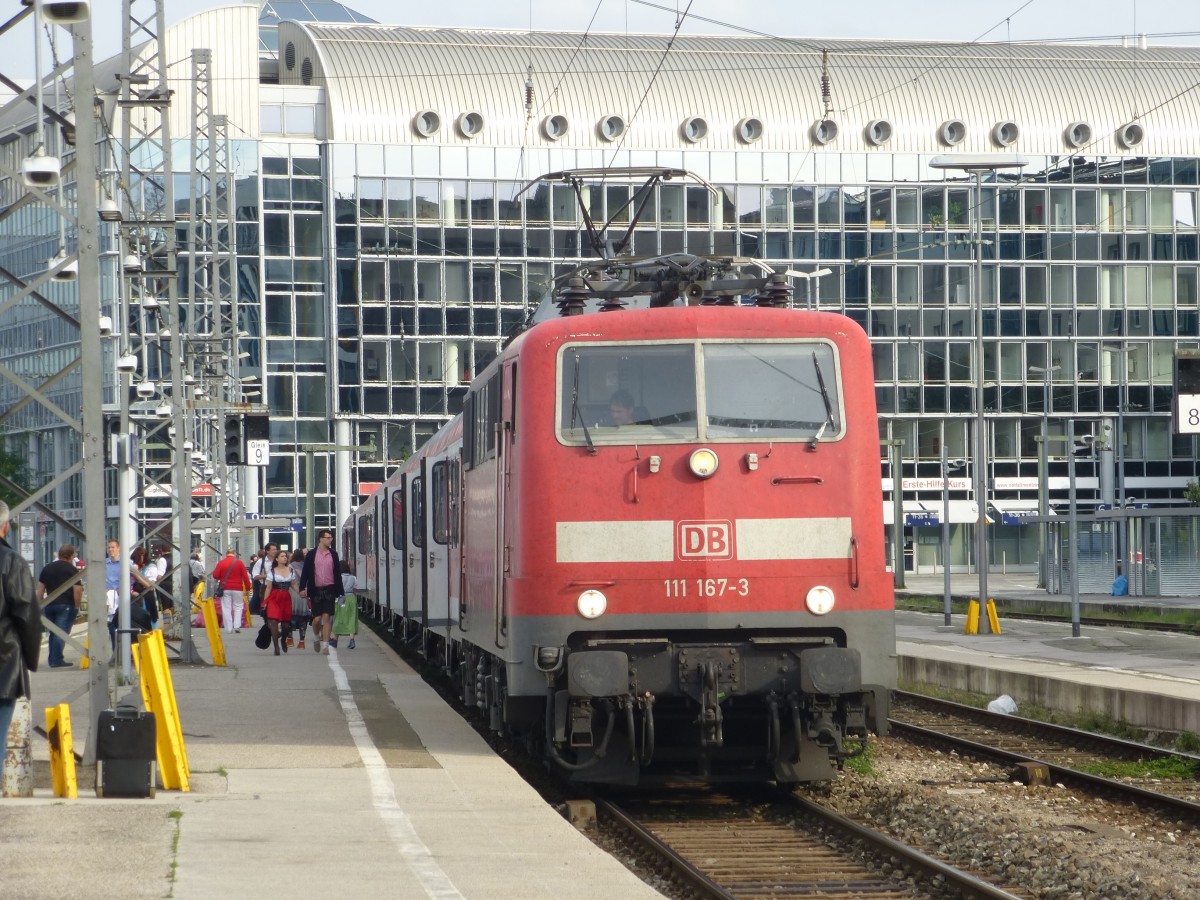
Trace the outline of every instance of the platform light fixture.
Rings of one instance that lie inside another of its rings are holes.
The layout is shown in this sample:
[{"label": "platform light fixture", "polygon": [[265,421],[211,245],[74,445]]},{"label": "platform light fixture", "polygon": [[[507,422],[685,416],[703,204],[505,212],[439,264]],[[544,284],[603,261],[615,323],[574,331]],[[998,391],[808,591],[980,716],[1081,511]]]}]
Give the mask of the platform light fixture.
[{"label": "platform light fixture", "polygon": [[974,177],[974,193],[971,216],[974,272],[972,282],[975,312],[976,418],[974,465],[974,491],[978,509],[975,534],[976,564],[979,580],[980,632],[991,633],[989,617],[984,613],[988,600],[987,486],[987,443],[985,407],[983,318],[983,280],[982,181],[985,172],[994,174],[1001,169],[1019,169],[1028,164],[1028,160],[1014,154],[979,154],[953,153],[933,157],[928,164],[931,168],[942,170],[958,170]]}]

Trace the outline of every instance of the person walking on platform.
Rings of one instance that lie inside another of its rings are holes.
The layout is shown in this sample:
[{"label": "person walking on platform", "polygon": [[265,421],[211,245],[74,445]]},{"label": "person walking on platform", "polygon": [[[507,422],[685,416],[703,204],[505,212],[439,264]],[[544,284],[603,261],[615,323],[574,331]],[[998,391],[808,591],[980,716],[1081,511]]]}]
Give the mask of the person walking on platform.
[{"label": "person walking on platform", "polygon": [[347,561],[340,561],[340,572],[343,594],[337,601],[331,629],[330,645],[335,648],[338,646],[338,636],[349,635],[348,649],[355,649],[358,626],[358,614],[356,593],[357,583]]},{"label": "person walking on platform", "polygon": [[265,588],[266,574],[273,568],[275,559],[280,550],[276,543],[268,543],[263,546],[261,554],[256,558],[252,558],[250,573],[253,584],[250,611],[251,615],[261,614],[266,622],[265,599],[268,592]]},{"label": "person walking on platform", "polygon": [[[40,573],[36,587],[36,598],[39,604],[44,603],[46,597],[54,594],[63,585],[76,576],[78,571],[74,563],[76,552],[74,545],[64,544],[59,548],[57,559],[47,564]],[[61,592],[41,609],[45,619],[68,635],[76,619],[83,592],[82,583],[78,580],[72,587]],[[73,665],[64,659],[65,640],[53,631],[49,631],[48,664],[51,668],[69,667]]]},{"label": "person walking on platform", "polygon": [[308,626],[311,620],[311,609],[309,601],[300,595],[298,588],[300,578],[302,574],[306,550],[301,546],[290,554],[290,566],[294,576],[291,588],[293,599],[293,614],[292,625],[294,633],[298,636],[297,647],[303,650]]},{"label": "person walking on platform", "polygon": [[194,594],[197,586],[205,580],[206,575],[206,571],[201,560],[199,552],[194,552],[191,556],[189,564],[189,595]]},{"label": "person walking on platform", "polygon": [[7,538],[12,526],[10,508],[0,500],[0,740],[7,744],[7,736],[17,698],[30,695],[28,672],[37,670],[42,632],[41,616],[35,599],[33,579],[28,563],[9,545]]},{"label": "person walking on platform", "polygon": [[325,528],[318,533],[318,546],[306,555],[299,585],[301,596],[308,599],[312,608],[315,652],[321,652],[321,640],[326,641],[325,656],[330,652],[328,643],[335,601],[343,592],[340,576],[340,561],[336,552],[332,547],[334,536],[332,530]]},{"label": "person walking on platform", "polygon": [[266,573],[266,596],[264,607],[268,626],[271,632],[275,655],[280,655],[282,644],[282,652],[286,654],[288,647],[287,641],[290,634],[290,624],[293,613],[293,604],[290,588],[294,578],[287,553],[281,551],[275,555],[272,566]]},{"label": "person walking on platform", "polygon": [[251,581],[245,565],[236,555],[234,547],[230,547],[227,551],[224,559],[219,561],[211,574],[221,596],[221,604],[224,629],[227,633],[240,632],[244,613],[244,591],[251,589]]}]

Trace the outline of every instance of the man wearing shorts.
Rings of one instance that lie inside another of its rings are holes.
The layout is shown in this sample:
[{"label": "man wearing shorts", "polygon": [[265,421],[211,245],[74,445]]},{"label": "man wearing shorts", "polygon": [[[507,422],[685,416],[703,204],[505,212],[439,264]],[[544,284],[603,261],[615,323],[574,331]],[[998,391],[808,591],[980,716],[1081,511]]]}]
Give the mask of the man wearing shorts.
[{"label": "man wearing shorts", "polygon": [[331,624],[336,601],[343,593],[338,554],[333,549],[333,532],[327,528],[319,531],[317,547],[306,555],[299,584],[299,594],[308,600],[311,608],[315,652],[322,652],[322,641],[326,642],[323,653],[328,656]]}]

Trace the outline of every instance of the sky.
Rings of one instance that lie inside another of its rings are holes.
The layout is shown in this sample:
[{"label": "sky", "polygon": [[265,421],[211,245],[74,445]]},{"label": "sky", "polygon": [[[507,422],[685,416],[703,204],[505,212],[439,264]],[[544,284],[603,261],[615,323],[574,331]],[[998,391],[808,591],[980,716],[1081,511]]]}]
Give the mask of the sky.
[{"label": "sky", "polygon": [[[1083,3],[1060,0],[921,0],[915,4],[888,0],[847,0],[819,3],[803,0],[646,0],[455,0],[439,3],[406,3],[401,0],[352,0],[345,5],[384,24],[548,30],[555,31],[672,32],[679,14],[688,11],[681,31],[696,34],[755,32],[790,37],[811,37],[967,41],[1098,39],[1118,42],[1123,35],[1147,34],[1151,44],[1200,44],[1200,6],[1179,0],[1092,0]],[[120,0],[92,0],[92,10],[116,11],[117,15],[94,16],[95,59],[102,60],[119,52],[121,41]],[[5,74],[33,75],[31,41],[26,37],[19,41],[5,40]],[[203,10],[229,4],[216,0],[165,0],[168,25]],[[1,0],[7,7],[15,7],[17,0]]]}]

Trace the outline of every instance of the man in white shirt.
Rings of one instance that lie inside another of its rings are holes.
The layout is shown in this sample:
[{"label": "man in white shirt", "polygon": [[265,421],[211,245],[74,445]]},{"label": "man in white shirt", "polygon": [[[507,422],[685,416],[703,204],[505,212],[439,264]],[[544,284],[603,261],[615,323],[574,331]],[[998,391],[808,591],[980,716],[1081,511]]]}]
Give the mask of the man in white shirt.
[{"label": "man in white shirt", "polygon": [[265,624],[266,619],[265,610],[263,606],[265,581],[268,574],[274,566],[279,550],[278,544],[269,543],[264,546],[259,559],[255,561],[251,571],[251,579],[253,583],[253,591],[251,601],[251,614],[261,613]]}]

